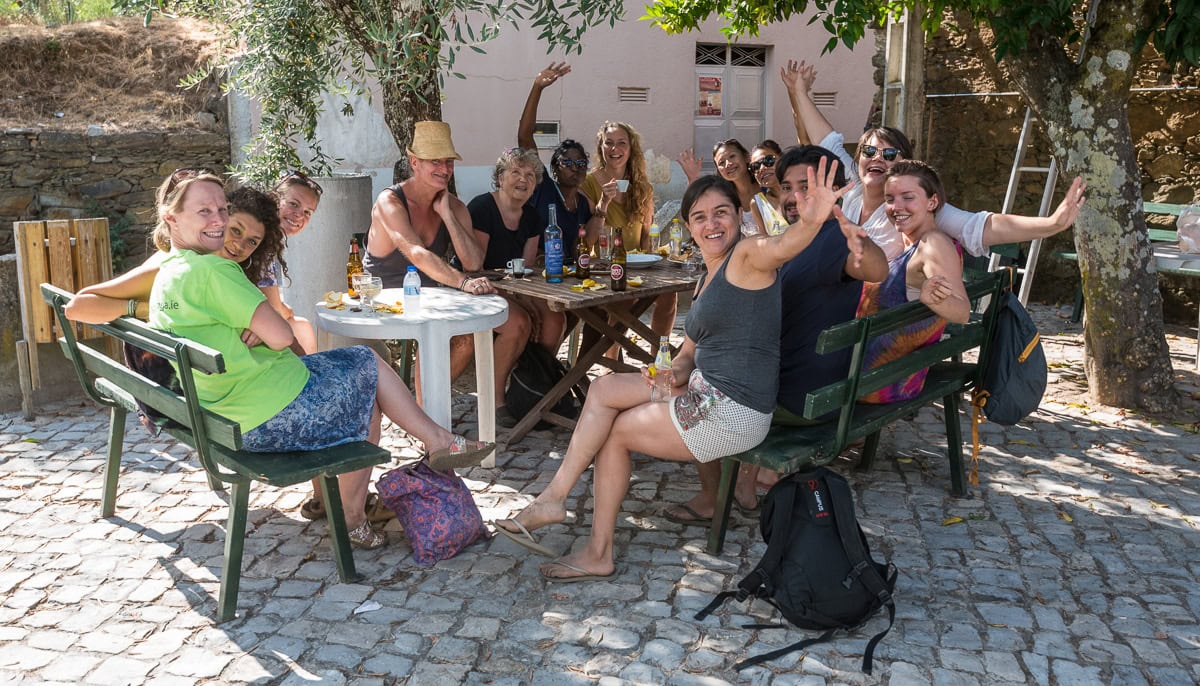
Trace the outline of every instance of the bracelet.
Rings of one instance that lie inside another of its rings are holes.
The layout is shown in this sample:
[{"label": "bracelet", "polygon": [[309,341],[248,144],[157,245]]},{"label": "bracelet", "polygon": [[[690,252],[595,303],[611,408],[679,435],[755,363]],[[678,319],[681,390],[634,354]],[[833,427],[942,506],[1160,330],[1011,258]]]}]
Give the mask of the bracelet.
[{"label": "bracelet", "polygon": [[138,300],[136,299],[128,299],[127,304],[126,315],[130,317],[136,318],[137,314]]},{"label": "bracelet", "polygon": [[465,277],[458,288],[458,290],[463,291],[464,291],[465,286],[468,282],[470,279],[470,277]]}]

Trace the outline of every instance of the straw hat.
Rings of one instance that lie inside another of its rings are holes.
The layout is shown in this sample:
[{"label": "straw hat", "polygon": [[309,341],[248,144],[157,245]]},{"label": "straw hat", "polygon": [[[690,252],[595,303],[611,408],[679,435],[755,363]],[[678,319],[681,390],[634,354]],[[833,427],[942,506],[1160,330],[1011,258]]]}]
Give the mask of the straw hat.
[{"label": "straw hat", "polygon": [[461,161],[462,157],[455,151],[451,138],[451,132],[449,124],[439,121],[420,121],[415,123],[413,139],[407,153],[419,159],[426,160],[432,160],[452,158]]}]

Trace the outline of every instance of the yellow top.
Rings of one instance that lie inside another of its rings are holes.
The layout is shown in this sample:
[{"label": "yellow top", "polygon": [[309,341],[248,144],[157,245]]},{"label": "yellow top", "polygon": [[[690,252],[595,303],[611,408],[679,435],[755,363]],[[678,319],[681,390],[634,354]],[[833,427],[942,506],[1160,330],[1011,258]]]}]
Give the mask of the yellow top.
[{"label": "yellow top", "polygon": [[[606,226],[621,227],[623,245],[628,250],[640,249],[642,236],[644,228],[644,215],[640,212],[636,212],[630,217],[630,211],[624,202],[613,201],[609,204],[604,222]],[[597,204],[602,196],[602,189],[600,183],[593,173],[589,173],[580,188],[583,193],[591,200],[593,204]]]}]

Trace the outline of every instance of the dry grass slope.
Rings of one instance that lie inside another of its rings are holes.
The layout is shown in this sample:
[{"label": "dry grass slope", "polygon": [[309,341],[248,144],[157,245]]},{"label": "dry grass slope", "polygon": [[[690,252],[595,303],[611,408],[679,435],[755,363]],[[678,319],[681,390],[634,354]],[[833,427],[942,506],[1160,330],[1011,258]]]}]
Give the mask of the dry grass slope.
[{"label": "dry grass slope", "polygon": [[205,64],[217,51],[216,37],[206,25],[198,21],[156,18],[149,27],[143,27],[140,19],[120,17],[50,29],[14,23],[0,28],[0,126],[82,131],[90,124],[102,124],[107,132],[135,130],[176,130],[196,127],[196,117],[220,92],[210,80],[197,89],[179,89],[180,79]]}]

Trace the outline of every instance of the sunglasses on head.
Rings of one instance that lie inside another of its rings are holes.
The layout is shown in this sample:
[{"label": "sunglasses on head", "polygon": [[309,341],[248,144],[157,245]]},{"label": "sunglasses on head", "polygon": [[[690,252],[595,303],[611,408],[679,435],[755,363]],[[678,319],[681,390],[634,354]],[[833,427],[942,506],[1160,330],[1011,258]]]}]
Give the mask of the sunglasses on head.
[{"label": "sunglasses on head", "polygon": [[757,173],[762,167],[773,168],[777,161],[777,157],[774,155],[768,155],[760,160],[749,164],[749,168],[752,173]]},{"label": "sunglasses on head", "polygon": [[743,147],[736,138],[732,138],[716,142],[713,147],[713,155],[715,156],[720,149],[727,146],[732,146],[736,148],[741,148]]},{"label": "sunglasses on head", "polygon": [[561,159],[558,164],[561,168],[569,168],[573,167],[581,169],[585,169],[589,164],[588,160],[584,159],[571,160],[569,159]]},{"label": "sunglasses on head", "polygon": [[323,193],[323,188],[316,182],[299,170],[291,170],[281,177],[275,187],[276,190],[282,190],[285,186],[290,185],[293,180],[313,191],[319,198]]},{"label": "sunglasses on head", "polygon": [[885,161],[893,161],[899,156],[900,152],[898,149],[889,147],[881,149],[871,145],[863,145],[860,149],[861,155],[867,159],[873,159],[878,153],[882,153],[882,156]]},{"label": "sunglasses on head", "polygon": [[169,177],[169,181],[164,192],[164,196],[168,196],[174,192],[182,182],[204,175],[218,176],[212,170],[205,168],[199,168],[185,167],[174,170]]}]

